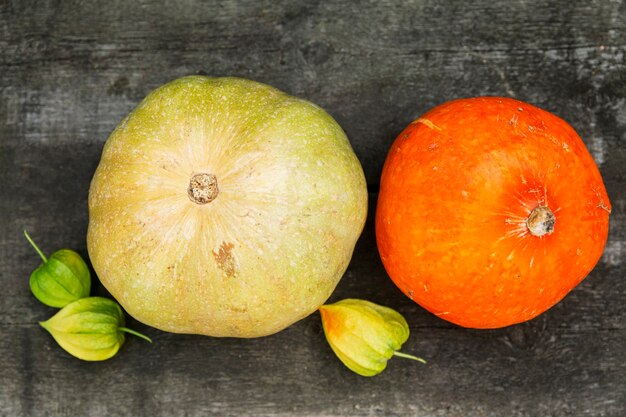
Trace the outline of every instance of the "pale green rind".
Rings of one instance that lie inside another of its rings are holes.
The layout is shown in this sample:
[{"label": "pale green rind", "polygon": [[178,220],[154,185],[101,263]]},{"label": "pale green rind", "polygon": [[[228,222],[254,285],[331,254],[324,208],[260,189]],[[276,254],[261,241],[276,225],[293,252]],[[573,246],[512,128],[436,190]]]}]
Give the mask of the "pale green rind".
[{"label": "pale green rind", "polygon": [[[134,318],[165,331],[223,336],[255,337],[274,333],[315,311],[330,295],[346,269],[365,222],[367,210],[367,189],[363,171],[343,131],[327,113],[309,102],[289,96],[267,85],[233,78],[184,77],[155,90],[117,127],[107,142],[90,189],[88,244],[90,259],[103,284]],[[206,171],[217,175],[220,194],[213,202],[202,207],[190,202],[186,192],[191,174]],[[233,277],[221,270],[214,259],[225,244],[229,249],[235,272]]]}]

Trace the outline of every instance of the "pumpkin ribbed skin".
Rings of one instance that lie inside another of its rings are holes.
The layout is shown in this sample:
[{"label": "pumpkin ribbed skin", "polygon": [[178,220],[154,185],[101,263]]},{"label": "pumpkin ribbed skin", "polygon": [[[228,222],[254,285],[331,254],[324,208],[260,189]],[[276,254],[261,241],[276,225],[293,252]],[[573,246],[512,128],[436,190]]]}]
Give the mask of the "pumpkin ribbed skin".
[{"label": "pumpkin ribbed skin", "polygon": [[[94,268],[104,285],[134,318],[165,331],[216,336],[253,337],[275,333],[316,310],[329,296],[346,269],[365,221],[367,208],[367,190],[363,171],[342,129],[326,112],[309,102],[289,96],[267,85],[236,78],[185,77],[167,84],[152,92],[116,129],[108,139],[89,191],[88,249]],[[211,174],[216,180],[217,197],[201,205],[190,197],[190,179],[197,174]]]},{"label": "pumpkin ribbed skin", "polygon": [[[390,150],[383,169],[376,215],[376,233],[378,246],[386,271],[401,290],[419,304],[440,317],[463,326],[477,328],[495,328],[529,320],[556,304],[591,271],[601,256],[608,235],[608,221],[611,207],[600,173],[581,139],[571,127],[561,119],[532,105],[508,98],[482,97],[452,101],[432,109],[408,126],[399,136]],[[542,236],[531,233],[527,221],[537,206],[554,215],[536,229]]]}]

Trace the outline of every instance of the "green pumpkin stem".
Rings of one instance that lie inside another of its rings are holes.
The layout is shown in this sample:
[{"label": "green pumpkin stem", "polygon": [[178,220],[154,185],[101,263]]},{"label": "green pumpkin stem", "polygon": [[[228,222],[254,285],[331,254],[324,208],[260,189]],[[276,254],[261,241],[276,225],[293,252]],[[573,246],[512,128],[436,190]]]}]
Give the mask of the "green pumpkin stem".
[{"label": "green pumpkin stem", "polygon": [[392,354],[395,356],[418,361],[425,364],[426,362],[424,359],[408,354],[397,351],[396,351]]},{"label": "green pumpkin stem", "polygon": [[152,340],[147,336],[131,329],[124,327],[118,327],[118,330],[131,334],[147,341],[152,344]]},{"label": "green pumpkin stem", "polygon": [[24,234],[26,238],[31,245],[37,252],[44,262],[45,263],[48,261],[46,257],[36,244],[34,242],[26,231],[27,230],[24,230]]}]

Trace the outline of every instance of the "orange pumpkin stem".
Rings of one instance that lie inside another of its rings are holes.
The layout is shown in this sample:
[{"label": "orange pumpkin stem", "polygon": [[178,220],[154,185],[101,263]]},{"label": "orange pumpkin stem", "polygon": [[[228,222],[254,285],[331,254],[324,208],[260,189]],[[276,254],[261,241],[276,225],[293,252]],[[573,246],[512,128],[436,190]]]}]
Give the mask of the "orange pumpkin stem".
[{"label": "orange pumpkin stem", "polygon": [[532,235],[540,237],[546,234],[550,234],[554,232],[554,227],[556,220],[554,213],[546,206],[538,206],[532,210],[526,221],[527,228]]}]

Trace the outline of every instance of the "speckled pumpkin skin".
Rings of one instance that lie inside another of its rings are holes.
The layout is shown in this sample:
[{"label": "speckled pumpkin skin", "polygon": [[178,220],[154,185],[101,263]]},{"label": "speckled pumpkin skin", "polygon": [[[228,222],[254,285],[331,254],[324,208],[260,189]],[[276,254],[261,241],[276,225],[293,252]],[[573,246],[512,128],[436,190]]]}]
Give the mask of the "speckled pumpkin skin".
[{"label": "speckled pumpkin skin", "polygon": [[[382,174],[376,217],[376,232],[378,247],[387,272],[401,290],[412,299],[441,318],[466,327],[479,328],[498,328],[531,319],[557,303],[590,272],[600,258],[607,239],[610,204],[600,173],[581,139],[567,123],[552,114],[526,103],[506,98],[483,97],[448,102],[431,110],[409,125],[399,136],[390,150]],[[553,232],[539,237],[530,233],[525,221],[537,206],[549,207],[556,219]]]},{"label": "speckled pumpkin skin", "polygon": [[[106,144],[89,192],[88,250],[93,266],[103,284],[131,315],[144,323],[169,332],[202,334],[213,336],[252,337],[273,334],[315,311],[330,295],[346,269],[365,221],[367,209],[367,190],[363,171],[342,129],[326,112],[309,102],[289,96],[269,86],[238,78],[212,78],[195,76],[178,79],[155,90],[113,131]],[[200,173],[215,175],[219,194],[208,204],[197,204],[187,195],[191,176]]]}]

